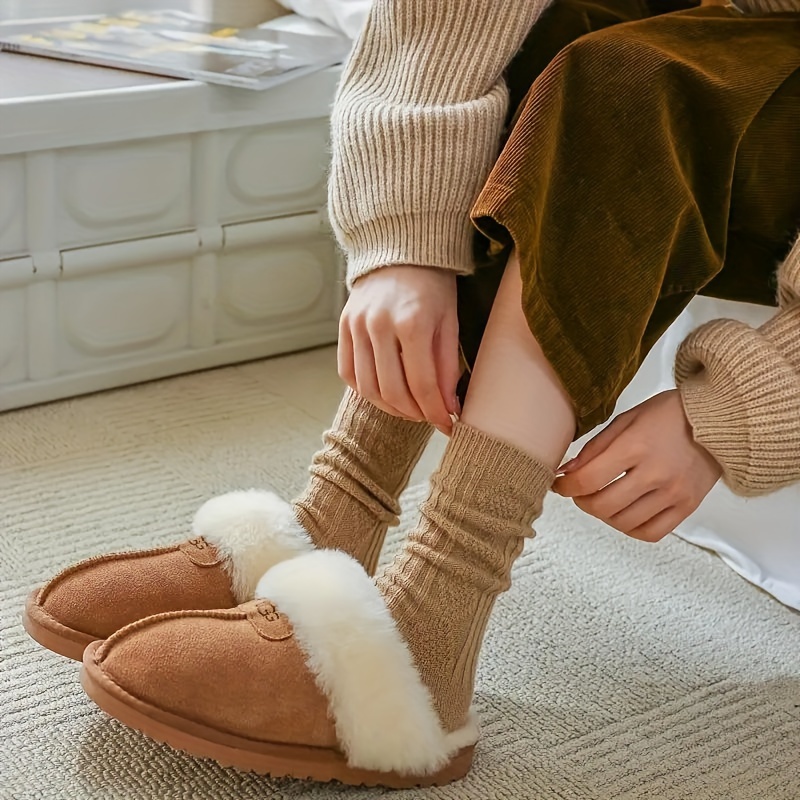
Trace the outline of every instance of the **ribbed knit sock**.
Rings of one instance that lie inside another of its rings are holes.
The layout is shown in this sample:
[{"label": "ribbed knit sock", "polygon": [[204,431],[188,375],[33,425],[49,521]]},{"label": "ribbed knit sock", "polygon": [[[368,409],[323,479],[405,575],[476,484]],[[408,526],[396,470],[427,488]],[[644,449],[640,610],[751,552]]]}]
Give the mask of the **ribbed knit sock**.
[{"label": "ribbed knit sock", "polygon": [[535,535],[530,523],[540,514],[544,497],[555,477],[552,470],[516,448],[458,422],[439,467],[431,479],[431,493],[421,507],[420,521],[409,535],[402,550],[377,583],[412,654],[421,677],[431,694],[436,709],[446,730],[454,730],[465,724],[472,698],[478,656],[487,623],[497,596],[509,587],[511,566],[521,551],[525,538]]},{"label": "ribbed knit sock", "polygon": [[400,509],[398,499],[433,432],[432,426],[424,422],[410,422],[387,414],[348,389],[343,398],[332,426],[323,436],[323,448],[313,456],[309,482],[303,493],[293,501],[297,519],[317,547],[343,550],[360,562],[370,574],[374,573],[387,529],[392,524],[397,524]]}]

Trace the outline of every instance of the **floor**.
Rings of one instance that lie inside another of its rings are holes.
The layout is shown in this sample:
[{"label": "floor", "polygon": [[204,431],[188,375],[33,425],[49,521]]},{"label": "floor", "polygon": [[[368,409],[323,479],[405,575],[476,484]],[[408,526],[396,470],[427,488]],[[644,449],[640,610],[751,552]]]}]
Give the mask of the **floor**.
[{"label": "floor", "polygon": [[[633,541],[584,516],[570,503],[554,496],[515,569],[512,589],[499,600],[482,654],[476,695],[483,731],[474,769],[463,782],[434,790],[391,793],[394,797],[466,800],[798,800],[800,789],[800,616],[742,580],[715,557],[672,536],[657,547]],[[224,798],[373,798],[384,792],[281,781],[240,773],[169,750],[112,721],[90,703],[79,688],[77,666],[38,647],[24,634],[19,621],[24,596],[34,585],[75,560],[106,551],[141,547],[183,539],[195,507],[212,494],[247,486],[267,486],[288,496],[303,487],[306,465],[341,395],[333,348],[324,349],[161,381],[0,415],[0,800],[112,799],[205,800]],[[405,517],[386,548],[388,559],[412,521],[442,439],[438,437],[404,497]]]}]

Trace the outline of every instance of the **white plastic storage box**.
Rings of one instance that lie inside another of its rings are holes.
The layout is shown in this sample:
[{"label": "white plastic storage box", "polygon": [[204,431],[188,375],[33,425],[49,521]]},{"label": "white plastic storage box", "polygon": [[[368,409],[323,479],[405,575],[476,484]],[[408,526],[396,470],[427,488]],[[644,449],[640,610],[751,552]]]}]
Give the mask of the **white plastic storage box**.
[{"label": "white plastic storage box", "polygon": [[158,377],[334,342],[343,295],[342,268],[324,213],[329,109],[340,70],[331,68],[263,92],[223,88],[0,52],[0,410]]}]

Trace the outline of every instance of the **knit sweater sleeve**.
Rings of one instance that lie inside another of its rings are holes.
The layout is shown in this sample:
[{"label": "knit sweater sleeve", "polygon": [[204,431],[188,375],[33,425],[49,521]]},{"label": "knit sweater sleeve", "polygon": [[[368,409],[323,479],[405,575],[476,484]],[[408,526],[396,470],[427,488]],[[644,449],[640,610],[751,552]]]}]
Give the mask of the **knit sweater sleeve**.
[{"label": "knit sweater sleeve", "polygon": [[348,286],[358,278],[382,266],[401,264],[434,266],[462,274],[472,272],[472,230],[468,213],[494,162],[509,99],[502,73],[548,0],[376,0],[344,71],[333,108],[331,127],[332,161],[329,185],[329,207],[334,231],[348,261]]},{"label": "knit sweater sleeve", "polygon": [[675,375],[687,416],[697,442],[707,449],[722,467],[724,480],[735,493],[747,496],[763,495],[800,480],[800,242],[799,238],[779,272],[779,311],[757,330],[734,320],[715,320],[698,328],[682,344],[676,357]]}]

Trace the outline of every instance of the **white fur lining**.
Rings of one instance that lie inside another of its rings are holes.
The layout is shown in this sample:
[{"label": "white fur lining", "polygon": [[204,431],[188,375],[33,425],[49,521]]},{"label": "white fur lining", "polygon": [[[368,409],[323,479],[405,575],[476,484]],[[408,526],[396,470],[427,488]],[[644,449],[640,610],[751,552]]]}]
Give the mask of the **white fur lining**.
[{"label": "white fur lining", "polygon": [[313,543],[296,518],[292,506],[271,492],[252,489],[232,492],[212,498],[202,505],[194,517],[193,531],[215,547],[224,558],[224,565],[231,578],[234,595],[239,603],[252,599],[257,582],[264,573],[279,562],[313,550]]},{"label": "white fur lining", "polygon": [[319,686],[328,698],[339,740],[352,767],[423,775],[442,768],[459,749],[477,742],[478,728],[474,717],[458,731],[445,734],[427,689],[421,681],[410,654],[378,590],[359,563],[341,551],[321,550],[278,564],[259,581],[255,596],[270,599],[289,619]]}]

